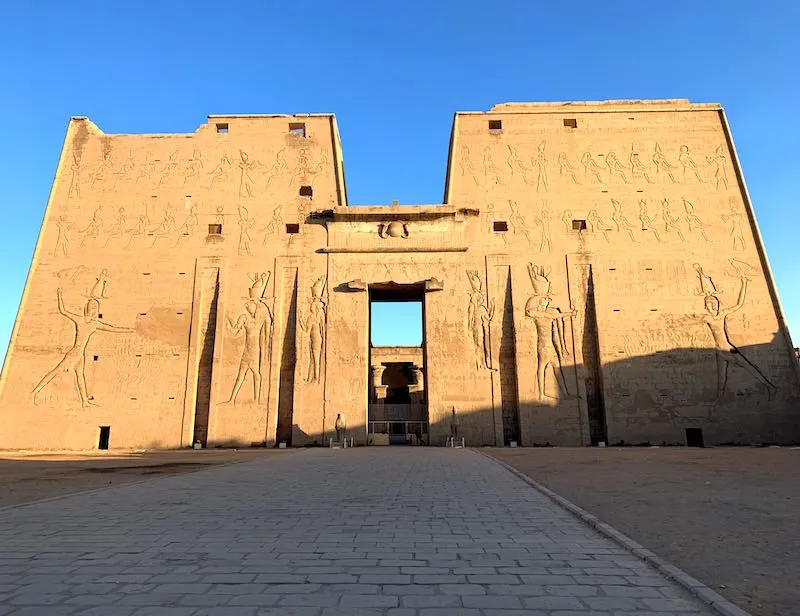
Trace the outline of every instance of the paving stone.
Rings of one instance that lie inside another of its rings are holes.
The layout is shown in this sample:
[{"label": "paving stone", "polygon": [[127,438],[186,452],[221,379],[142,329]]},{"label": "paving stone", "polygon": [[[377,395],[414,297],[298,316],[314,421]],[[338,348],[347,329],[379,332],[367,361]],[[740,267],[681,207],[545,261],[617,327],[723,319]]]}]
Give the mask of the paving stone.
[{"label": "paving stone", "polygon": [[[345,451],[311,450],[132,484],[4,511],[0,524],[0,604],[17,614],[113,616],[246,616],[358,616],[499,616],[504,613],[549,616],[628,614],[632,605],[660,616],[708,616],[710,612],[673,583],[572,516],[494,462],[468,450],[363,448]],[[252,498],[266,487],[280,498]]]}]

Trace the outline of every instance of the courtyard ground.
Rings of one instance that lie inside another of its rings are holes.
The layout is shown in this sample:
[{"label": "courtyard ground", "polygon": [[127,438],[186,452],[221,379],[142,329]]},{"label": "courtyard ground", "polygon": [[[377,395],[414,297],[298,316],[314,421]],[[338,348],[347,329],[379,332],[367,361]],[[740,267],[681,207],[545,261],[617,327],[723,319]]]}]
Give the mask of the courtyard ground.
[{"label": "courtyard ground", "polygon": [[800,613],[800,448],[613,448],[597,449],[528,448],[522,449],[486,449],[482,451],[503,461],[591,513],[700,580],[755,616],[786,616]]},{"label": "courtyard ground", "polygon": [[248,460],[265,455],[289,455],[292,450],[245,449],[241,450],[187,450],[178,451],[110,452],[81,454],[71,453],[54,453],[44,454],[0,452],[0,508],[98,488],[123,484],[157,476],[170,475],[200,470],[217,465]]},{"label": "courtyard ground", "polygon": [[287,616],[495,616],[518,614],[537,616],[711,616],[711,610],[617,544],[603,536],[488,457],[464,449],[372,447],[341,450],[315,449],[282,455],[252,456],[249,461],[131,483],[5,509],[0,514],[0,613],[4,616]]}]

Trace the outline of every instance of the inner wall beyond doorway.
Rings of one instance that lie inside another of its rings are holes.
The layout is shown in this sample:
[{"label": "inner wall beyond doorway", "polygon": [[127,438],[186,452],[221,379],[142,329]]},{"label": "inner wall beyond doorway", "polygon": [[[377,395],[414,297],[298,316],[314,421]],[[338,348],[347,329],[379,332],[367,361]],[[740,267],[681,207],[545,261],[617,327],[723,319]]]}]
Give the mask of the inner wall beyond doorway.
[{"label": "inner wall beyond doorway", "polygon": [[428,444],[428,418],[425,389],[424,290],[423,285],[386,283],[369,286],[370,309],[369,334],[370,343],[369,364],[369,397],[368,420],[370,442],[375,445],[404,444]]}]

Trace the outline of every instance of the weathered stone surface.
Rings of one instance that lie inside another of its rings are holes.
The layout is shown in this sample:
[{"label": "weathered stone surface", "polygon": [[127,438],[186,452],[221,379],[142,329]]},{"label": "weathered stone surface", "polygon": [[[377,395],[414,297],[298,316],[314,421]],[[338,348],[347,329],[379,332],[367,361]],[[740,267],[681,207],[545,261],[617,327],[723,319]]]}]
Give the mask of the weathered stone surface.
[{"label": "weathered stone surface", "polygon": [[[0,448],[93,449],[105,438],[99,427],[110,427],[110,448],[329,443],[340,414],[347,439],[366,444],[371,417],[376,442],[389,442],[389,423],[401,424],[410,441],[442,445],[452,436],[471,445],[587,444],[591,442],[782,442],[800,439],[797,404],[800,376],[724,115],[719,105],[669,101],[498,105],[487,113],[458,113],[453,124],[444,205],[348,208],[338,130],[333,116],[213,116],[192,135],[106,135],[85,117],[71,120],[0,383]],[[412,400],[407,409],[386,406],[390,363],[369,345],[369,302],[379,298],[424,300],[424,345],[401,362]]]}]

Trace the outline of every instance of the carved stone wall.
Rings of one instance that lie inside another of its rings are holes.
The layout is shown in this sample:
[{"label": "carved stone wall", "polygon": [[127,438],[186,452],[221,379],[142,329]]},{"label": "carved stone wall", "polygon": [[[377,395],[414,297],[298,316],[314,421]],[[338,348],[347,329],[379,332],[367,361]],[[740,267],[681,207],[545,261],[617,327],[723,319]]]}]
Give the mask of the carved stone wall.
[{"label": "carved stone wall", "polygon": [[100,426],[111,426],[111,448],[241,445],[324,443],[340,414],[357,443],[365,443],[370,390],[369,303],[371,289],[412,289],[423,301],[425,345],[421,351],[430,444],[443,444],[455,431],[471,445],[628,443],[684,443],[687,429],[703,429],[705,443],[797,441],[800,437],[800,376],[724,115],[718,105],[672,101],[500,105],[485,113],[458,113],[454,122],[444,205],[347,208],[341,152],[334,116],[213,116],[194,133],[182,135],[107,135],[84,117],[71,120],[0,382],[0,448],[95,449]]}]

